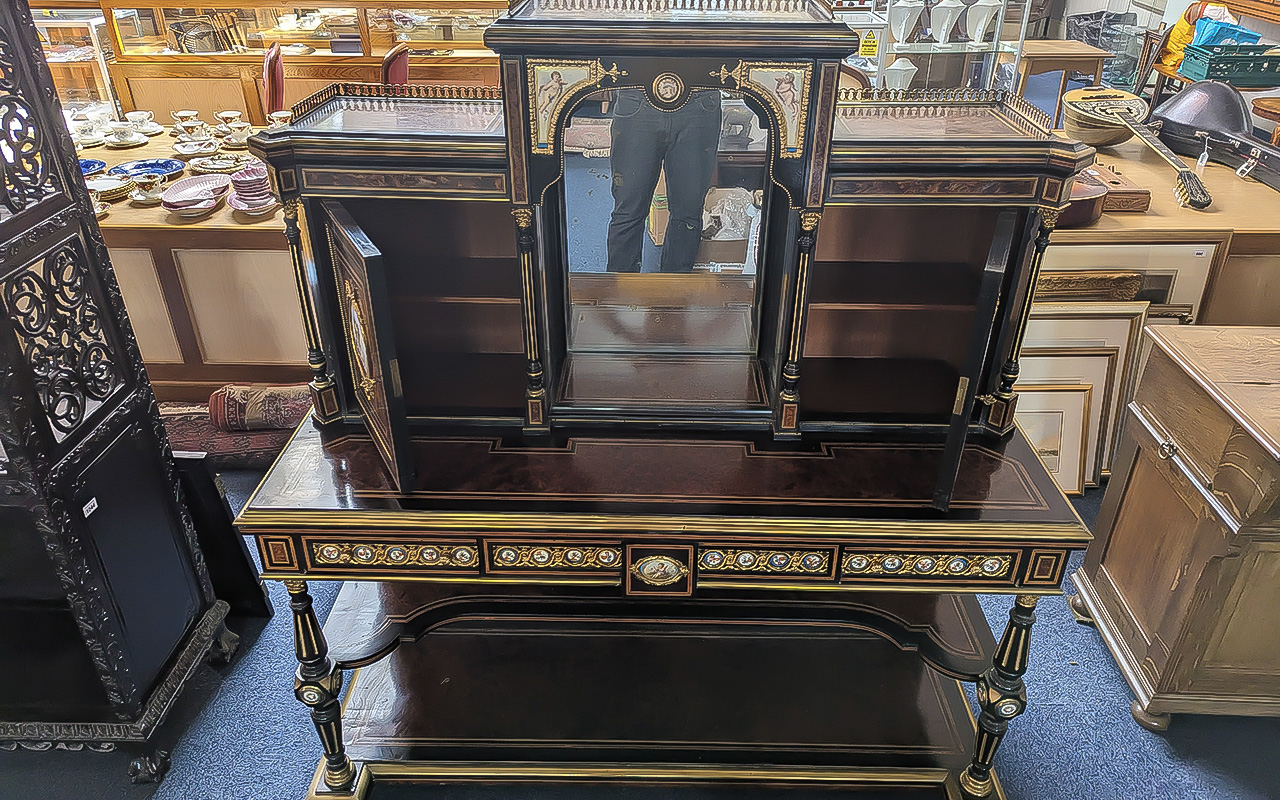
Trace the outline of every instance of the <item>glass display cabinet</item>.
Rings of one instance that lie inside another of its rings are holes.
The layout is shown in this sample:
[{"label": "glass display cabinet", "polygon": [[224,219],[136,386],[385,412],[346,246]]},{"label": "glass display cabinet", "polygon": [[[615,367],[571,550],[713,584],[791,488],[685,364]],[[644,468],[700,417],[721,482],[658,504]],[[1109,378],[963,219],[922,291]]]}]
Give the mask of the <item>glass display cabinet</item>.
[{"label": "glass display cabinet", "polygon": [[403,7],[367,0],[351,0],[316,6],[291,6],[275,0],[207,0],[198,4],[171,0],[103,0],[117,58],[110,66],[124,110],[150,110],[165,119],[172,110],[194,108],[207,120],[220,109],[240,110],[253,123],[264,126],[262,62],[266,49],[279,44],[284,62],[284,102],[290,106],[335,81],[379,81],[383,58],[394,45],[405,42],[410,48],[409,81],[417,84],[498,85],[497,60],[482,42],[484,28],[508,8],[505,0],[431,0]]},{"label": "glass display cabinet", "polygon": [[397,43],[405,42],[418,51],[469,50],[492,56],[482,43],[483,30],[508,8],[505,0],[473,0],[469,3],[438,2],[410,8],[379,6],[294,7],[272,3],[208,3],[196,5],[169,2],[144,7],[137,3],[117,5],[111,0],[105,4],[112,7],[121,56],[162,56],[258,54],[278,43],[286,56],[318,56],[347,55],[380,56]]},{"label": "glass display cabinet", "polygon": [[479,0],[470,5],[444,3],[436,5],[425,4],[415,7],[392,7],[372,8],[367,11],[370,49],[374,55],[383,55],[392,47],[400,43],[407,43],[414,52],[421,51],[425,54],[454,54],[472,52],[488,55],[490,51],[484,46],[483,35],[486,28],[507,11],[507,0]]},{"label": "glass display cabinet", "polygon": [[1011,90],[1029,18],[1029,0],[883,0],[881,7],[888,21],[884,87],[892,89],[958,87]]},{"label": "glass display cabinet", "polygon": [[112,118],[118,118],[118,105],[111,86],[105,55],[112,53],[110,39],[104,16],[100,9],[73,7],[42,7],[33,3],[32,15],[43,51],[64,109],[73,112],[102,109],[109,112]]},{"label": "glass display cabinet", "polygon": [[[1068,554],[1089,536],[1014,421],[1019,346],[1049,233],[1092,149],[1050,135],[1046,118],[1018,98],[985,90],[840,90],[841,66],[861,41],[824,3],[805,0],[527,0],[487,27],[483,42],[500,56],[500,88],[334,84],[294,107],[294,123],[250,140],[280,194],[305,313],[315,407],[237,520],[258,541],[266,577],[286,581],[297,626],[296,696],[309,708],[324,750],[312,797],[362,798],[381,781],[615,779],[660,783],[766,781],[910,798],[1002,798],[991,764],[1002,735],[1027,704],[1023,681],[1036,596],[1058,593]],[[1019,594],[998,645],[972,596],[979,591]],[[307,595],[306,578],[350,580],[321,632]],[[977,681],[981,714],[974,724],[956,679]],[[786,711],[726,697],[784,697]]]}]

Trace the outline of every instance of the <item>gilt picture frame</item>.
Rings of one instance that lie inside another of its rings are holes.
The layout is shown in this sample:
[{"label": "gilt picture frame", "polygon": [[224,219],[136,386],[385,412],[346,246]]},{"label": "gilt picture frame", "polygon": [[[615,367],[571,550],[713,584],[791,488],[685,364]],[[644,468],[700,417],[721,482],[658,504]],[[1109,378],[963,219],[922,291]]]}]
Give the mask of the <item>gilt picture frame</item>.
[{"label": "gilt picture frame", "polygon": [[1090,411],[1094,395],[1094,386],[1086,384],[1048,385],[1026,387],[1020,391],[1015,420],[1055,481],[1065,494],[1072,496],[1084,495]]},{"label": "gilt picture frame", "polygon": [[1119,349],[1114,347],[1098,348],[1060,348],[1034,347],[1022,349],[1020,363],[1019,391],[1038,385],[1090,385],[1095,387],[1088,420],[1085,486],[1098,486],[1104,470],[1103,455],[1103,444],[1109,420],[1119,416],[1110,406],[1114,386],[1121,376]]},{"label": "gilt picture frame", "polygon": [[[1149,307],[1146,301],[1116,303],[1088,302],[1054,303],[1033,303],[1022,349],[1049,348],[1091,350],[1098,348],[1115,348],[1118,352],[1119,375],[1110,388],[1102,441],[1102,473],[1108,474],[1118,441],[1119,422],[1123,410],[1132,397],[1140,364],[1140,342]],[[1073,383],[1072,378],[1061,383]]]}]

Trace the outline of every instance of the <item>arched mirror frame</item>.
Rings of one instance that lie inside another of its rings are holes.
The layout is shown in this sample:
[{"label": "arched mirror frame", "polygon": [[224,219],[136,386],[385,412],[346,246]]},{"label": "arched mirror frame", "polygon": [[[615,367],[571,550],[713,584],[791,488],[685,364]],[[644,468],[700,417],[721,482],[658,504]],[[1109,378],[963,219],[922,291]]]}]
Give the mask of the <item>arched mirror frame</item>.
[{"label": "arched mirror frame", "polygon": [[[772,348],[775,362],[767,380],[773,429],[776,436],[798,436],[798,348],[802,339],[805,279],[823,203],[838,74],[837,63],[806,59],[783,60],[712,57],[673,58],[649,56],[578,58],[504,57],[502,72],[512,193],[525,292],[525,343],[528,366],[526,430],[550,429],[546,361],[564,354],[563,333],[546,314],[548,293],[564,289],[546,281],[557,269],[537,270],[536,259],[561,262],[557,229],[563,230],[564,220],[537,219],[547,202],[547,191],[564,177],[564,134],[573,111],[584,100],[600,90],[640,89],[657,109],[677,109],[694,91],[711,89],[741,93],[748,106],[766,123],[768,138],[767,175],[775,196],[785,198],[788,218],[772,229],[766,217],[760,241],[786,236],[781,263],[771,265],[784,282],[770,320],[761,319],[761,330],[771,323],[776,330],[759,349]],[[560,86],[544,89],[554,74]],[[796,109],[793,116],[784,111],[788,103]]]}]

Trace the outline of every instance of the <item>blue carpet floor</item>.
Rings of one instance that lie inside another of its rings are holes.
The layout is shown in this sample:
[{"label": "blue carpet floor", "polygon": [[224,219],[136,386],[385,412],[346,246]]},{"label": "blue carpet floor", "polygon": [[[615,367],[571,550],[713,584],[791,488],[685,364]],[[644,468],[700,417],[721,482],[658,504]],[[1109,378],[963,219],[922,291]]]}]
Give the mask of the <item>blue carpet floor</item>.
[{"label": "blue carpet floor", "polygon": [[[1075,624],[1062,598],[1045,598],[1039,606],[1028,675],[1030,710],[1013,723],[997,758],[997,769],[1011,800],[1263,800],[1280,797],[1280,720],[1176,715],[1168,732],[1156,735],[1137,726],[1129,715],[1130,692],[1094,629]],[[252,621],[238,625],[245,639],[235,663],[219,671],[204,666],[181,698],[161,736],[161,746],[173,750],[173,768],[162,784],[133,786],[124,775],[131,752],[0,752],[0,800],[297,800],[304,797],[320,751],[306,712],[290,694],[294,666],[287,599],[278,583],[270,584],[277,615],[267,623]],[[402,789],[375,793],[375,800],[454,800],[611,797],[615,800],[649,800],[674,796],[677,790],[615,787],[578,789],[458,786]],[[981,599],[993,629],[1002,630],[1011,598],[996,596]],[[679,792],[703,800],[755,797],[762,792],[736,788]],[[241,503],[258,476],[250,473],[224,475],[234,498]],[[322,620],[331,609],[337,584],[310,584]],[[1102,493],[1095,490],[1077,503],[1087,522],[1094,518]],[[788,793],[789,800],[817,793]]]}]

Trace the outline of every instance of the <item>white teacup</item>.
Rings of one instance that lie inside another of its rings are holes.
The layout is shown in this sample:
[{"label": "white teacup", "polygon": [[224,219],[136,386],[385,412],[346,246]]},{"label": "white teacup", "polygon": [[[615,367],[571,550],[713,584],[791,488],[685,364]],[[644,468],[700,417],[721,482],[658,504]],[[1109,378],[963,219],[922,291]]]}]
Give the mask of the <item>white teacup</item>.
[{"label": "white teacup", "polygon": [[126,120],[131,123],[138,129],[147,127],[154,122],[154,113],[151,111],[132,111],[125,114]]},{"label": "white teacup", "polygon": [[191,120],[189,121],[179,122],[176,126],[181,136],[187,141],[199,142],[212,139],[213,135],[207,123],[200,120]]},{"label": "white teacup", "polygon": [[127,121],[114,121],[109,124],[113,137],[122,141],[128,141],[133,139],[138,135],[133,124]]},{"label": "white teacup", "polygon": [[252,129],[251,123],[242,121],[235,121],[228,124],[229,132],[226,139],[229,143],[236,144],[244,144],[250,136]]},{"label": "white teacup", "polygon": [[230,127],[232,124],[241,120],[243,112],[236,110],[226,110],[217,112],[216,117],[222,124]]},{"label": "white teacup", "polygon": [[195,110],[178,110],[171,112],[171,116],[176,122],[181,123],[189,122],[194,120],[199,116],[199,112]]},{"label": "white teacup", "polygon": [[269,128],[278,128],[286,126],[291,122],[292,114],[291,110],[282,110],[280,111],[272,112],[269,116],[270,121]]},{"label": "white teacup", "polygon": [[137,190],[143,197],[150,199],[158,198],[163,194],[163,190],[166,180],[164,176],[156,173],[146,173],[148,174],[138,175],[133,177]]},{"label": "white teacup", "polygon": [[280,30],[296,30],[298,26],[298,14],[280,14],[277,19],[277,25]]}]

